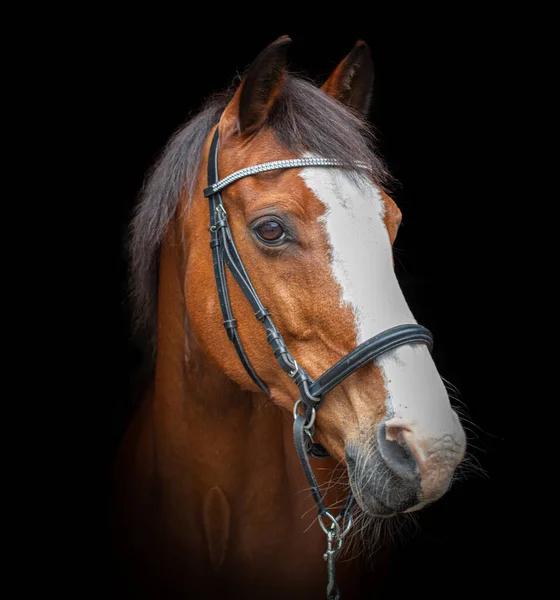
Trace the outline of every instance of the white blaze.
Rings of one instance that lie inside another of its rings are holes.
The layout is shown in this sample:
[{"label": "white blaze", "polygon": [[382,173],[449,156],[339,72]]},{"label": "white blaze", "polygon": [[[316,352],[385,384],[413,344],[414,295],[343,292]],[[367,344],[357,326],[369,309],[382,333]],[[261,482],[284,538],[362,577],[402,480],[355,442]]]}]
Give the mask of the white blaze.
[{"label": "white blaze", "polygon": [[[384,220],[385,206],[379,190],[365,177],[352,176],[340,169],[315,167],[307,167],[301,170],[301,176],[307,186],[325,206],[325,213],[320,217],[330,241],[332,270],[334,278],[341,288],[341,304],[351,306],[355,319],[357,345],[392,326],[416,322],[405,300],[397,280],[392,263],[392,249]],[[458,425],[457,417],[450,407],[448,395],[429,352],[425,345],[406,345],[389,352],[377,359],[385,378],[388,415],[396,425],[400,423],[411,429],[416,440],[422,446],[447,434],[454,434]]]}]

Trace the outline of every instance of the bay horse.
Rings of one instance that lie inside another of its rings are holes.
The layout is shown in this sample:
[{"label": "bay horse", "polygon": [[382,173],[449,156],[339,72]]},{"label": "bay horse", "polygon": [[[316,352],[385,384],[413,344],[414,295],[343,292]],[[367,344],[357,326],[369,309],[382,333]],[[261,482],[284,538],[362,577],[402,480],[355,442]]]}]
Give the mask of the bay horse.
[{"label": "bay horse", "polygon": [[361,598],[374,573],[360,549],[376,542],[356,520],[387,523],[439,499],[446,491],[466,449],[465,434],[430,354],[431,335],[415,321],[395,277],[392,248],[401,219],[401,212],[387,192],[390,174],[374,151],[374,139],[367,121],[373,82],[372,56],[366,43],[360,40],[320,87],[287,71],[287,53],[291,40],[284,35],[260,52],[235,90],[215,96],[171,138],[148,177],[131,223],[131,287],[138,329],[148,336],[154,361],[152,381],[124,436],[115,461],[113,513],[115,552],[123,580],[123,598],[251,598],[276,599]]}]

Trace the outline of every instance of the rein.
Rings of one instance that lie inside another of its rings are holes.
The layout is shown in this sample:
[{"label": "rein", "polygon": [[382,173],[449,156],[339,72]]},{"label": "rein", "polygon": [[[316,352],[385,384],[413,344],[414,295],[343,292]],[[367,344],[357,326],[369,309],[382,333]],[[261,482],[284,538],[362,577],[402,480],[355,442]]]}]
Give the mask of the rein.
[{"label": "rein", "polygon": [[[269,312],[264,306],[253,286],[235,245],[221,195],[222,190],[239,179],[270,170],[312,166],[317,167],[343,167],[339,160],[312,157],[274,161],[248,167],[235,172],[220,180],[218,173],[218,157],[219,133],[217,127],[211,143],[208,161],[208,185],[203,194],[209,199],[211,246],[216,285],[225,328],[229,339],[234,345],[240,360],[248,374],[258,387],[270,397],[270,392],[251,364],[245,352],[239,336],[229,297],[226,275],[226,264],[250,304],[256,317],[264,327],[267,340],[279,365],[297,385],[300,395],[293,408],[294,423],[293,432],[296,451],[318,509],[318,521],[327,537],[327,550],[323,556],[327,563],[327,600],[338,600],[340,596],[335,577],[335,564],[345,536],[351,528],[354,497],[350,491],[343,508],[336,517],[327,508],[310,464],[309,457],[325,458],[330,456],[322,445],[313,441],[316,412],[321,406],[326,394],[360,368],[389,351],[405,344],[424,343],[431,351],[433,338],[429,330],[419,324],[406,324],[390,328],[363,342],[331,367],[315,380],[298,364],[289,351]],[[361,163],[355,163],[356,168],[368,168]]]}]

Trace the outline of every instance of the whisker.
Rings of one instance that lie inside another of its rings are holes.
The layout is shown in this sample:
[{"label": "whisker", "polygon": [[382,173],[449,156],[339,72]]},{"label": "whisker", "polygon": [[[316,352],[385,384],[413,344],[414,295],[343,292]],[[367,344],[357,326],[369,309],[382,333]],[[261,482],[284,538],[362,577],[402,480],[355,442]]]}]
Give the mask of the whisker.
[{"label": "whisker", "polygon": [[453,392],[459,395],[461,395],[459,388],[450,381],[444,377],[442,375],[441,378],[445,386],[448,390]]}]

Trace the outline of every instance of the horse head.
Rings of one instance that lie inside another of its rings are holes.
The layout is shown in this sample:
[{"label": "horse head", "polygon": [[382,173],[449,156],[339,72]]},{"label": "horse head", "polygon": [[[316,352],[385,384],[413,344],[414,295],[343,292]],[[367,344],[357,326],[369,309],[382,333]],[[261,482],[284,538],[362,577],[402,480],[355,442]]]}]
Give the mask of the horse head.
[{"label": "horse head", "polygon": [[[245,369],[220,322],[223,318],[215,285],[213,258],[208,246],[208,206],[203,200],[212,138],[217,128],[219,138],[217,161],[221,177],[271,161],[310,158],[337,159],[339,167],[308,166],[264,171],[239,178],[221,191],[231,235],[256,292],[273,319],[295,361],[314,380],[365,341],[392,327],[416,322],[400,288],[394,269],[392,248],[401,222],[401,212],[386,190],[387,170],[373,152],[367,120],[373,81],[373,66],[368,46],[359,41],[320,88],[288,73],[286,63],[290,39],[283,36],[263,50],[253,63],[205,141],[198,173],[184,207],[185,281],[184,292],[190,330],[199,347],[227,377],[245,390],[262,391]],[[350,485],[358,504],[368,514],[385,517],[418,509],[444,495],[465,452],[465,434],[426,344],[404,344],[363,365],[326,395],[314,424],[313,439],[347,467]],[[252,367],[269,390],[271,402],[290,415],[300,394],[292,379],[275,361],[262,327],[240,287],[228,271],[227,286],[240,340]]]}]

